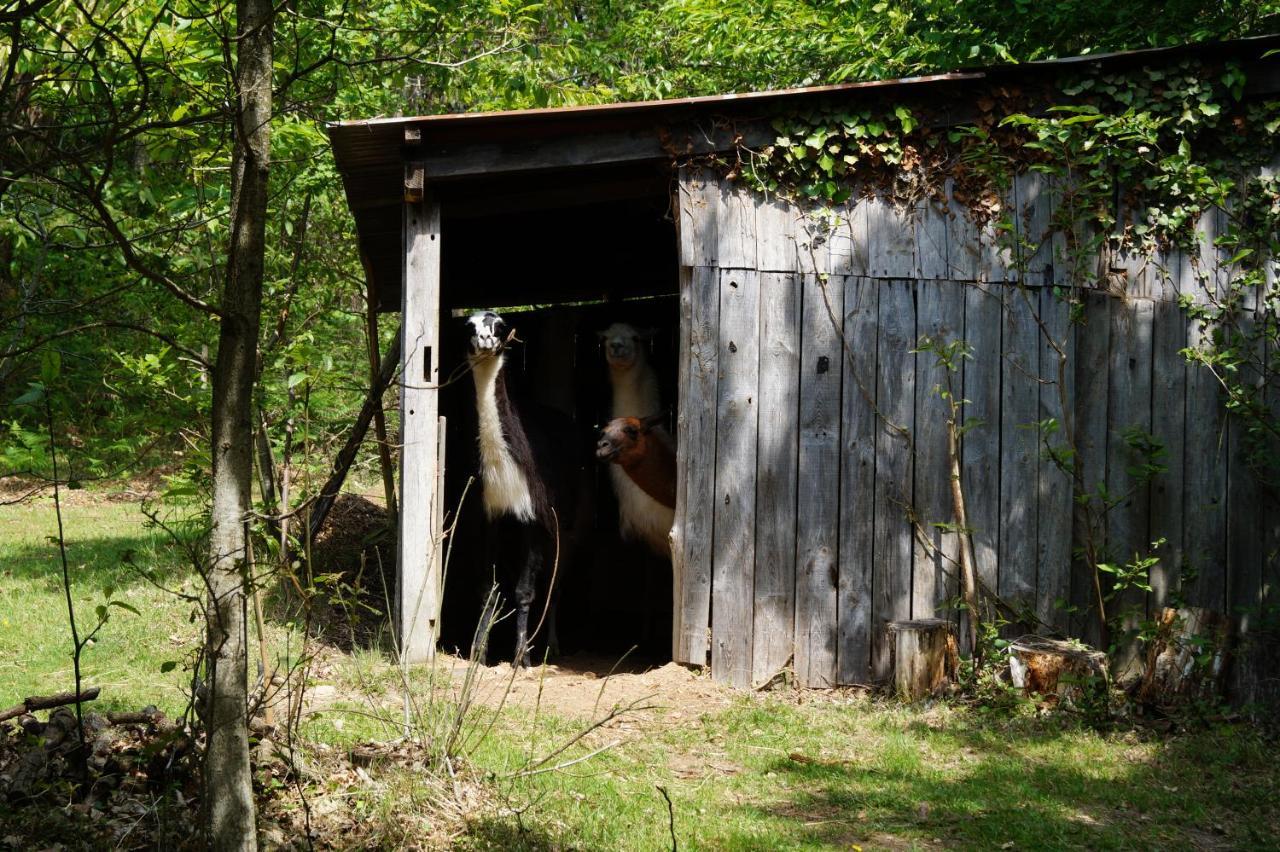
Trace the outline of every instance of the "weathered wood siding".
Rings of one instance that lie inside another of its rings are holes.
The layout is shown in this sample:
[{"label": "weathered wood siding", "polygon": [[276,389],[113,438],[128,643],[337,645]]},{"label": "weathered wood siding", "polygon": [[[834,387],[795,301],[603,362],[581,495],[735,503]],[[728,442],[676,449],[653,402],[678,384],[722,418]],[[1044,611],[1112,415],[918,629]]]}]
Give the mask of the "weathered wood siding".
[{"label": "weathered wood siding", "polygon": [[[1206,215],[1200,256],[1099,258],[1101,285],[1082,292],[1075,322],[1063,297],[1063,236],[1050,231],[1057,188],[1041,175],[1020,175],[1006,197],[1017,238],[998,246],[993,225],[970,222],[956,202],[903,209],[878,196],[850,202],[831,231],[818,228],[798,210],[697,170],[682,170],[678,184],[682,277],[682,334],[690,353],[680,377],[681,490],[676,523],[676,659],[711,666],[714,677],[742,686],[758,684],[791,662],[801,684],[822,686],[882,679],[888,674],[887,622],[940,616],[960,622],[956,536],[947,465],[947,407],[938,390],[949,382],[972,426],[963,437],[961,471],[980,582],[1031,617],[1010,629],[1060,630],[1097,642],[1096,590],[1074,553],[1087,538],[1114,562],[1163,539],[1149,595],[1131,593],[1109,605],[1133,607],[1136,622],[1175,598],[1232,613],[1244,631],[1274,582],[1278,528],[1240,454],[1241,428],[1226,417],[1213,375],[1188,365],[1179,351],[1202,335],[1175,301],[1220,286],[1223,260],[1211,242],[1222,219]],[[1167,472],[1145,482],[1134,478],[1133,428],[1161,441]],[[973,355],[951,374],[918,345],[921,337],[967,341]],[[1093,525],[1072,510],[1080,490],[1113,494],[1117,505]],[[1075,435],[1078,485],[1046,451],[1063,445],[1068,429]]]}]

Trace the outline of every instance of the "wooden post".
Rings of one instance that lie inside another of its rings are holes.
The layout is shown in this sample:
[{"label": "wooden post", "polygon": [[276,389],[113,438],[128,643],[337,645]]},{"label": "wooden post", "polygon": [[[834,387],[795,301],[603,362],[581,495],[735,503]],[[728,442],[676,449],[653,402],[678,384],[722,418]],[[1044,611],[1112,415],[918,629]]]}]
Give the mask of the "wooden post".
[{"label": "wooden post", "polygon": [[439,462],[438,369],[440,284],[440,206],[414,184],[416,171],[411,163],[406,169],[406,198],[403,221],[404,243],[402,315],[403,326],[401,408],[401,484],[398,553],[398,604],[400,653],[405,664],[433,661],[440,606],[439,562],[434,554],[440,543],[438,477]]},{"label": "wooden post", "polygon": [[913,701],[938,694],[947,687],[955,676],[958,659],[958,651],[950,622],[944,619],[921,619],[909,621],[895,621],[888,625],[893,657],[893,680],[895,694],[902,700]]}]

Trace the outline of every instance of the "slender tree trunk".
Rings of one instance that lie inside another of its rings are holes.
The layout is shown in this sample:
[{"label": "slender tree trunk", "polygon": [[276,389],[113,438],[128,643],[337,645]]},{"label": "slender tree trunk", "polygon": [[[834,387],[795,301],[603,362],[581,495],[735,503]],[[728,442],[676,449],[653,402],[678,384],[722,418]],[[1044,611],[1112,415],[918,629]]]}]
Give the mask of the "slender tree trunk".
[{"label": "slender tree trunk", "polygon": [[247,667],[246,592],[251,571],[246,549],[247,514],[251,507],[254,438],[253,391],[260,324],[269,166],[269,124],[271,116],[272,8],[269,0],[237,0],[235,145],[232,172],[232,231],[222,303],[219,345],[213,377],[213,500],[208,587],[210,598],[207,615],[208,706],[206,711],[205,814],[208,843],[213,850],[255,850],[257,846],[247,730]]}]

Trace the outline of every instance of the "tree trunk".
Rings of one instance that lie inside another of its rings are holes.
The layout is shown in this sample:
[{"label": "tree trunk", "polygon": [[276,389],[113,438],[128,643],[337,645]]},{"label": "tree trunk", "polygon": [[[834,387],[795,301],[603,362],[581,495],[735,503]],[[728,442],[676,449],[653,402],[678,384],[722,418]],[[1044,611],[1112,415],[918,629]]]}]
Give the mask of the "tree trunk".
[{"label": "tree trunk", "polygon": [[246,593],[251,570],[246,551],[247,516],[250,509],[254,443],[253,395],[261,310],[269,164],[273,14],[269,0],[237,0],[235,143],[232,170],[231,235],[217,358],[213,376],[213,499],[208,586],[207,630],[208,704],[205,715],[207,738],[204,771],[207,844],[214,850],[255,850],[257,845],[248,743]]}]

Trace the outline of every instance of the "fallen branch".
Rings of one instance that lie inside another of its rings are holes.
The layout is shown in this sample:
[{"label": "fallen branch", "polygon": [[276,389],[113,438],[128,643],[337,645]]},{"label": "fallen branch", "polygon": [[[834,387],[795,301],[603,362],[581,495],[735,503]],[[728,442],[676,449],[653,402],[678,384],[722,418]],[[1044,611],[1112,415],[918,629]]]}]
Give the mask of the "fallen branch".
[{"label": "fallen branch", "polygon": [[91,687],[78,695],[74,692],[66,692],[48,696],[34,696],[26,698],[24,702],[8,709],[0,712],[0,723],[39,710],[44,710],[72,704],[78,700],[84,702],[96,699],[100,693],[100,687]]}]

